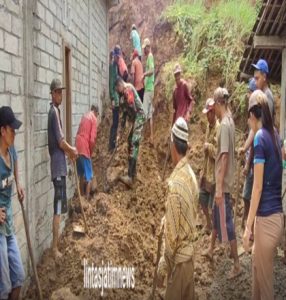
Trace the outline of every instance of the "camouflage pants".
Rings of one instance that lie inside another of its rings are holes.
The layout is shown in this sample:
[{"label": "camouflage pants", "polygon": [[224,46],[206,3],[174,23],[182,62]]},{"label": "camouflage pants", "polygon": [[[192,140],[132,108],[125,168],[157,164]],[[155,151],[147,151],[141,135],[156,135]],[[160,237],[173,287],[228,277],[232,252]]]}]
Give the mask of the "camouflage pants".
[{"label": "camouflage pants", "polygon": [[144,116],[140,116],[137,116],[130,132],[128,138],[128,150],[129,158],[137,160],[139,150],[139,146],[142,134],[143,127],[145,120]]}]

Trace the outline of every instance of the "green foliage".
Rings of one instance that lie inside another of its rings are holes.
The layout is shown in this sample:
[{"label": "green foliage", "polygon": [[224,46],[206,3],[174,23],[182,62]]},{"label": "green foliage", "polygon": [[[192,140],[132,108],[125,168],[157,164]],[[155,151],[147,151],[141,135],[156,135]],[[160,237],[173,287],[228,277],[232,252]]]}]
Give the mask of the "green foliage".
[{"label": "green foliage", "polygon": [[[182,41],[184,46],[183,51],[178,60],[181,64],[184,70],[185,77],[191,77],[195,79],[198,84],[199,91],[205,90],[209,76],[219,76],[229,90],[238,90],[235,83],[241,58],[244,50],[244,43],[248,38],[257,17],[257,8],[251,5],[249,0],[222,0],[208,10],[204,5],[204,0],[196,0],[194,1],[176,1],[163,12],[163,18],[169,22],[173,23],[176,34]],[[167,96],[170,100],[170,93],[173,85],[172,66],[176,63],[172,61],[164,66],[164,78],[167,82],[166,89]]]}]

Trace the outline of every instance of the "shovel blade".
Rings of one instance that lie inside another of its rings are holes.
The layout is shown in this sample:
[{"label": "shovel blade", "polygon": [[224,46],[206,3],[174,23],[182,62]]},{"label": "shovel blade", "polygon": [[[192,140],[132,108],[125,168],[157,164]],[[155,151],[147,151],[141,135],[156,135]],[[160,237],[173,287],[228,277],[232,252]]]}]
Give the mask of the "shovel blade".
[{"label": "shovel blade", "polygon": [[83,227],[80,225],[74,225],[73,228],[73,233],[81,235],[85,235],[85,231],[84,227]]}]

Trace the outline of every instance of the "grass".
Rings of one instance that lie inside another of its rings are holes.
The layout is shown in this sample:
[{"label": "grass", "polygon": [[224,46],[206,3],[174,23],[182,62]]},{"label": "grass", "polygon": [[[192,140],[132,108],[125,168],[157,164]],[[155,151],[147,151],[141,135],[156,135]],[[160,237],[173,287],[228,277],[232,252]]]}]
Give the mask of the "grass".
[{"label": "grass", "polygon": [[[185,77],[191,77],[195,79],[198,85],[198,90],[205,90],[209,76],[219,76],[229,90],[243,91],[243,88],[238,88],[236,81],[239,65],[244,49],[244,43],[248,38],[256,19],[260,3],[255,7],[247,0],[221,0],[210,9],[205,8],[203,0],[195,0],[191,1],[176,1],[164,11],[162,17],[174,25],[174,29],[179,39],[183,40],[183,52],[177,60],[183,67]],[[174,82],[171,70],[174,65],[175,61],[170,61],[164,68],[164,79],[166,83],[166,96],[170,99],[172,88]],[[237,101],[241,104],[241,97],[237,95]]]}]

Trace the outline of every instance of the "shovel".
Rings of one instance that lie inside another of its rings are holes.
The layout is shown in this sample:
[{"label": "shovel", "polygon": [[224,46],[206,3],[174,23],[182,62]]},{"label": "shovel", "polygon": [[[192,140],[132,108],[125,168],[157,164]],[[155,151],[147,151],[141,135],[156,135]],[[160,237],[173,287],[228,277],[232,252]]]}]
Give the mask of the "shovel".
[{"label": "shovel", "polygon": [[74,231],[75,232],[83,234],[86,233],[88,234],[88,228],[86,220],[86,218],[82,203],[82,197],[80,191],[79,179],[78,178],[76,162],[74,160],[74,170],[76,182],[77,190],[79,197],[80,206],[82,214],[83,214],[84,226],[84,230],[78,225],[73,227]]},{"label": "shovel", "polygon": [[28,247],[30,257],[34,274],[36,283],[38,296],[40,300],[43,300],[42,292],[39,280],[36,266],[35,262],[30,238],[29,229],[26,216],[25,211],[23,204],[24,203],[20,201],[21,208],[24,222],[24,225],[26,236]]},{"label": "shovel", "polygon": [[106,170],[104,176],[104,184],[103,188],[105,193],[109,193],[110,189],[110,187],[107,181],[107,171],[109,167],[113,161],[116,153],[117,151],[117,147],[118,147],[116,143],[116,146],[113,151],[111,156],[106,167]]},{"label": "shovel", "polygon": [[153,283],[152,290],[151,299],[154,300],[155,298],[155,293],[157,285],[158,277],[158,268],[161,255],[161,251],[163,239],[164,227],[164,221],[162,225],[161,223],[161,230],[158,237],[158,245],[157,252],[156,263],[154,273]]}]

